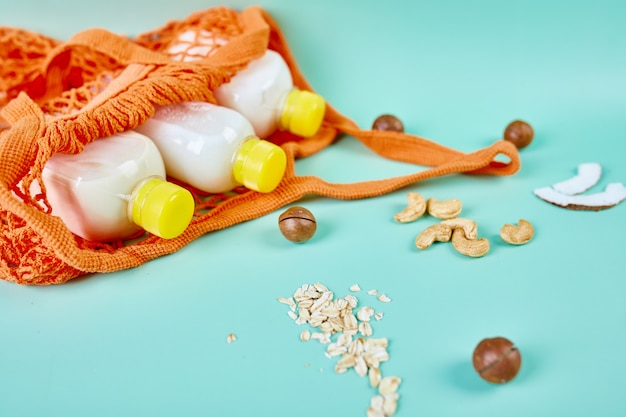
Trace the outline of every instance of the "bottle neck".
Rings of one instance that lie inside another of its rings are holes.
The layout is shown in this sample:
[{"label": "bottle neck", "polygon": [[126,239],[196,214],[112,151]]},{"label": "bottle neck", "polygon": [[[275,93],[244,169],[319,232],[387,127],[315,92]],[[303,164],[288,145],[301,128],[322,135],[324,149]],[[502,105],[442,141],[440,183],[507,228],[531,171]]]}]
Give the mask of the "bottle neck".
[{"label": "bottle neck", "polygon": [[251,135],[246,138],[239,148],[234,157],[232,171],[235,181],[249,189],[263,193],[271,192],[275,189],[283,178],[286,167],[286,155],[283,149],[272,143]]},{"label": "bottle neck", "polygon": [[129,199],[128,208],[131,221],[148,232],[165,239],[175,238],[184,232],[191,221],[195,210],[195,201],[190,192],[182,187],[169,182],[158,176],[146,178],[135,187]]},{"label": "bottle neck", "polygon": [[279,130],[289,131],[291,123],[296,112],[296,107],[295,98],[299,91],[298,89],[294,87],[286,93],[283,97],[280,102],[281,103],[278,109],[277,120],[277,125]]},{"label": "bottle neck", "polygon": [[128,219],[135,224],[139,225],[138,220],[141,219],[141,213],[147,196],[153,188],[162,181],[166,181],[163,177],[156,175],[145,178],[135,186],[130,195],[128,195],[122,197],[128,201],[127,212]]},{"label": "bottle neck", "polygon": [[244,140],[241,145],[234,154],[232,166],[232,173],[236,183],[242,185],[246,185],[245,172],[246,161],[250,152],[253,148],[256,143],[260,140],[257,136],[253,135],[248,135]]},{"label": "bottle neck", "polygon": [[310,91],[302,90],[294,87],[289,91],[284,99],[277,124],[279,129],[288,131],[296,135],[303,137],[310,137],[315,135],[318,131],[323,121],[325,110],[325,102],[323,98],[317,94]]}]

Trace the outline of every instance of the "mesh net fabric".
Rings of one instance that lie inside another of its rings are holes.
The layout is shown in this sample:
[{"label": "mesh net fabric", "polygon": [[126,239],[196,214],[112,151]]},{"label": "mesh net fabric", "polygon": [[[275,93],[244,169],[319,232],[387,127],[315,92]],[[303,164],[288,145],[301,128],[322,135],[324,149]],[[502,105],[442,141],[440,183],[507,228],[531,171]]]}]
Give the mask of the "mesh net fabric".
[{"label": "mesh net fabric", "polygon": [[[501,141],[472,153],[465,154],[416,136],[393,132],[363,130],[329,105],[322,128],[315,137],[303,139],[284,132],[277,132],[268,139],[283,147],[288,157],[287,173],[279,186],[273,193],[261,194],[241,188],[220,195],[208,195],[181,183],[193,193],[196,203],[196,211],[190,227],[179,237],[167,241],[146,233],[130,240],[104,243],[87,241],[70,233],[60,219],[51,215],[40,173],[48,158],[57,152],[78,153],[91,141],[133,128],[147,120],[154,112],[155,106],[187,101],[215,101],[211,91],[269,48],[285,57],[298,88],[312,90],[300,71],[276,22],[260,7],[252,7],[239,12],[222,6],[195,13],[183,20],[170,22],[159,28],[130,39],[97,29],[82,32],[63,42],[20,29],[0,27],[0,58],[7,62],[0,70],[0,160],[9,162],[0,166],[0,237],[1,241],[0,278],[22,284],[59,284],[86,273],[108,272],[135,267],[155,258],[178,250],[201,235],[267,214],[308,194],[344,199],[374,197],[428,178],[460,172],[495,175],[511,175],[519,169],[519,156],[511,144]],[[331,184],[317,177],[296,176],[294,166],[296,158],[309,156],[331,144],[340,132],[352,135],[379,155],[396,160],[433,167],[409,175],[350,184]],[[38,195],[30,195],[32,182],[37,182],[44,192]],[[511,159],[507,164],[493,162],[499,153]]]},{"label": "mesh net fabric", "polygon": [[0,27],[0,60],[3,64],[0,68],[0,106],[4,106],[21,91],[33,91],[37,92],[43,88],[43,80],[40,76],[39,68],[49,51],[58,44],[56,40],[18,28]]}]

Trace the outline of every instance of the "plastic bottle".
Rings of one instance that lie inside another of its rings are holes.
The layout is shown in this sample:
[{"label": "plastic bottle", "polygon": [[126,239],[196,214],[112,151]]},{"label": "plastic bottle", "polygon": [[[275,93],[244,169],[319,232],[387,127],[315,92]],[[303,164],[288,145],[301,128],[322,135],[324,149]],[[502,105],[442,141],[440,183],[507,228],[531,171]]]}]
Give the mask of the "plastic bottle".
[{"label": "plastic bottle", "polygon": [[181,234],[191,221],[195,204],[191,193],[182,187],[166,181],[164,165],[157,148],[150,139],[135,132],[124,132],[102,139],[98,139],[86,145],[82,152],[77,154],[55,154],[47,161],[42,172],[43,180],[53,215],[59,216],[74,234],[93,241],[109,241],[129,237],[142,229],[164,238],[173,238]]},{"label": "plastic bottle", "polygon": [[[256,136],[266,140],[276,129],[285,130],[303,137],[315,136],[321,125],[325,111],[325,101],[320,95],[294,87],[290,70],[281,55],[269,48],[262,57],[252,61],[243,69],[235,74],[228,83],[223,84],[214,91],[215,98],[219,104],[237,111],[252,123]],[[206,30],[196,31],[186,31],[179,35],[175,43],[167,49],[173,60],[188,61],[195,61],[214,54],[222,46],[228,43],[228,40]]]},{"label": "plastic bottle", "polygon": [[288,67],[281,55],[274,51],[268,49],[263,56],[250,62],[247,67],[235,74],[228,83],[223,84],[214,91],[215,98],[220,105],[236,110],[251,122],[257,135],[261,138],[265,139],[277,129],[289,131],[297,136],[308,137],[315,135],[321,126],[325,111],[325,101],[320,95],[294,87],[292,77]]},{"label": "plastic bottle", "polygon": [[265,193],[274,190],[283,177],[286,166],[286,155],[281,147],[256,137],[251,123],[234,110],[204,102],[187,102],[158,107],[153,117],[135,129],[154,141],[163,158],[168,175],[203,191],[210,193],[220,193],[229,191],[242,184],[249,189]]}]

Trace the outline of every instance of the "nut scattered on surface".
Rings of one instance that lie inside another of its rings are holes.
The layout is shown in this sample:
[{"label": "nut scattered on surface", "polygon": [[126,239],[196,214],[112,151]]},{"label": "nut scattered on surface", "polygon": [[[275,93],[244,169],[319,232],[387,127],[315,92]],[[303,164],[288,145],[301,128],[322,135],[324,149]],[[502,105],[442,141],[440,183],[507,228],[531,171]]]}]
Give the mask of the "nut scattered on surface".
[{"label": "nut scattered on surface", "polygon": [[516,376],[521,366],[521,356],[519,351],[510,340],[502,337],[491,338],[483,339],[476,347],[474,351],[472,360],[474,368],[481,378],[489,382],[499,384],[508,382]]},{"label": "nut scattered on surface", "polygon": [[383,114],[375,119],[372,126],[372,130],[393,131],[400,132],[404,132],[404,126],[401,120],[395,116],[388,114]]},{"label": "nut scattered on surface", "polygon": [[452,229],[449,225],[440,223],[438,224],[432,225],[425,229],[418,235],[416,239],[415,244],[418,249],[423,250],[431,246],[435,242],[446,242],[450,241],[452,233]]},{"label": "nut scattered on surface", "polygon": [[517,245],[521,245],[529,242],[533,238],[534,234],[534,229],[531,223],[523,219],[518,220],[518,225],[506,224],[501,228],[500,233],[501,238],[508,244]]},{"label": "nut scattered on surface", "polygon": [[458,252],[464,255],[475,258],[485,256],[488,252],[490,247],[489,242],[486,238],[474,239],[468,239],[465,234],[464,229],[458,228],[453,230],[451,241],[454,247]]},{"label": "nut scattered on surface", "polygon": [[237,338],[235,334],[231,333],[229,335],[228,333],[227,339],[226,339],[229,344],[237,340]]},{"label": "nut scattered on surface", "polygon": [[436,218],[441,219],[450,219],[458,217],[462,210],[462,202],[458,199],[451,199],[443,201],[438,200],[434,198],[429,198],[427,201],[427,210],[428,214]]},{"label": "nut scattered on surface", "polygon": [[293,206],[281,214],[278,219],[280,231],[287,240],[297,243],[301,243],[309,240],[316,233],[316,220],[312,213],[306,208],[298,206]]},{"label": "nut scattered on surface", "polygon": [[515,120],[508,125],[505,129],[504,134],[504,139],[512,143],[519,149],[523,149],[531,143],[534,136],[534,131],[532,127],[527,122],[520,120]]},{"label": "nut scattered on surface", "polygon": [[463,229],[466,238],[472,240],[477,238],[477,225],[475,221],[470,219],[464,218],[455,218],[442,221],[441,224],[449,226],[453,229]]},{"label": "nut scattered on surface", "polygon": [[485,238],[478,239],[477,225],[475,221],[470,219],[458,217],[444,220],[423,230],[417,237],[415,243],[416,247],[421,250],[428,248],[435,242],[447,242],[451,240],[455,249],[462,254],[472,257],[481,257],[487,254],[489,250],[489,241]]},{"label": "nut scattered on surface", "polygon": [[407,195],[408,203],[407,207],[400,212],[394,215],[394,219],[401,223],[405,223],[412,222],[416,220],[422,216],[426,212],[427,204],[425,198],[421,194],[414,192],[409,192]]}]

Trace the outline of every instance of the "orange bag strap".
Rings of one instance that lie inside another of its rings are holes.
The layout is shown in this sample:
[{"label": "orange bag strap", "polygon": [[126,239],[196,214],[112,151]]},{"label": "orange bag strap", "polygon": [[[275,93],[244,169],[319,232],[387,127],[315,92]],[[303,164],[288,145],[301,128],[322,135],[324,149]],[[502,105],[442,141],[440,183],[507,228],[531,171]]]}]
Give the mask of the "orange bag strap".
[{"label": "orange bag strap", "polygon": [[[308,192],[314,192],[318,194],[341,199],[352,199],[370,197],[380,195],[428,178],[455,173],[464,173],[498,175],[512,175],[520,169],[519,153],[516,147],[508,141],[500,140],[485,148],[472,153],[466,154],[418,136],[400,132],[369,130],[362,130],[352,121],[329,105],[325,119],[324,127],[315,139],[288,143],[283,146],[294,157],[307,156],[322,149],[333,141],[336,135],[341,132],[352,136],[380,156],[398,161],[435,167],[424,171],[393,178],[346,184],[330,184],[317,177],[307,177],[288,181],[301,197]],[[294,78],[294,82],[299,88],[313,90],[299,68],[280,28],[269,13],[258,7],[253,7],[254,12],[261,14],[270,28],[270,36],[269,47],[280,53],[286,61]],[[509,162],[505,163],[496,161],[498,155],[508,156]],[[293,170],[287,176],[294,176]]]}]

